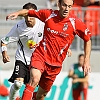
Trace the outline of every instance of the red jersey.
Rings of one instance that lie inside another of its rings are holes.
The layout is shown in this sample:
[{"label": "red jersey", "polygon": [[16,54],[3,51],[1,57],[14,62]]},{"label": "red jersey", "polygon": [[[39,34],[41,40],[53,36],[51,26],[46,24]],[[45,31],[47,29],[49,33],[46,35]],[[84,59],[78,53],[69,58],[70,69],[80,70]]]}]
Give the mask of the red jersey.
[{"label": "red jersey", "polygon": [[39,46],[37,48],[34,53],[38,53],[43,57],[44,57],[46,63],[47,63],[53,66],[62,66],[62,64],[66,56],[67,52],[67,51],[73,40],[76,34],[80,37],[85,41],[89,41],[90,39],[91,34],[89,30],[88,30],[86,26],[80,19],[76,18],[77,17],[73,15],[69,15],[69,17],[65,18],[61,18],[59,15],[59,11],[57,10],[52,11],[54,10],[43,9],[45,10],[40,10],[36,12],[35,10],[29,10],[28,15],[33,17],[37,17],[38,18],[45,23],[44,32],[43,40],[41,41]]}]

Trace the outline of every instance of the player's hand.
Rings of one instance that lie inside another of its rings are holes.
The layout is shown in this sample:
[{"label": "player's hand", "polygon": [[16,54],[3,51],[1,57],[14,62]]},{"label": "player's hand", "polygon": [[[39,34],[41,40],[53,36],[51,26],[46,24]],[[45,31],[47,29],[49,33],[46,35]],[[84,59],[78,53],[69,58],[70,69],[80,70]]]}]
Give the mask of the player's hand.
[{"label": "player's hand", "polygon": [[16,12],[14,13],[12,13],[6,16],[6,20],[10,19],[13,20],[17,18],[18,17],[18,13]]},{"label": "player's hand", "polygon": [[83,66],[82,67],[84,72],[84,76],[88,75],[91,71],[91,67],[89,61],[90,60],[85,60]]},{"label": "player's hand", "polygon": [[6,51],[4,51],[3,53],[2,51],[3,62],[5,63],[10,62],[10,57],[8,56]]},{"label": "player's hand", "polygon": [[5,63],[10,62],[10,57],[8,56],[4,57],[3,58],[3,62]]},{"label": "player's hand", "polygon": [[78,82],[78,78],[74,79],[73,79],[72,83],[77,83]]},{"label": "player's hand", "polygon": [[75,79],[79,77],[77,76],[79,75],[75,74],[73,75],[73,79]]},{"label": "player's hand", "polygon": [[67,52],[68,57],[71,57],[72,53],[72,52],[69,48]]}]

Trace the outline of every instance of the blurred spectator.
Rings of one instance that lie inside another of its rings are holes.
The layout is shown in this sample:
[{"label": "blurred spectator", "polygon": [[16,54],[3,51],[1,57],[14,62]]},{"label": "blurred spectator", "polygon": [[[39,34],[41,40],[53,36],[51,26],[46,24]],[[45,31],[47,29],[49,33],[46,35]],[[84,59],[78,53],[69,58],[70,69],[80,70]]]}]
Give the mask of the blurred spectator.
[{"label": "blurred spectator", "polygon": [[74,0],[74,6],[79,6],[84,7],[93,5],[100,6],[100,0]]},{"label": "blurred spectator", "polygon": [[85,0],[83,7],[84,6],[100,6],[100,0]]},{"label": "blurred spectator", "polygon": [[4,85],[1,80],[0,78],[0,96],[4,96],[4,97],[9,95],[9,91],[7,87],[5,86]]},{"label": "blurred spectator", "polygon": [[100,26],[99,28],[100,24],[100,9],[99,11],[100,7],[95,5],[90,5],[92,6],[88,6],[86,9],[85,15],[84,19],[85,17],[84,21],[85,19],[85,23],[92,34],[92,36],[95,36],[100,35]]},{"label": "blurred spectator", "polygon": [[96,6],[100,6],[100,0],[90,0],[90,4],[87,6],[95,5]]},{"label": "blurred spectator", "polygon": [[89,0],[74,0],[74,5],[77,6],[82,6],[80,7],[87,5],[88,1]]},{"label": "blurred spectator", "polygon": [[47,0],[46,3],[47,8],[52,9],[56,8],[57,6],[57,0]]},{"label": "blurred spectator", "polygon": [[89,75],[85,76],[84,75],[82,67],[84,62],[84,55],[82,54],[81,53],[78,57],[78,63],[73,64],[70,69],[68,75],[68,77],[73,79],[72,82],[72,88],[73,100],[82,100],[81,93],[82,92],[83,92],[84,100],[87,100],[87,96],[88,82],[88,76]]}]

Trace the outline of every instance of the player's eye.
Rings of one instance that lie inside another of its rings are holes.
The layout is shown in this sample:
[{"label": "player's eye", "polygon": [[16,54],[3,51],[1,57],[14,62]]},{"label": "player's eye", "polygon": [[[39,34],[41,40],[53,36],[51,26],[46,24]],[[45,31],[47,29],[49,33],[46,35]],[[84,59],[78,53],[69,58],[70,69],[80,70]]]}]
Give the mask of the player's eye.
[{"label": "player's eye", "polygon": [[71,5],[62,4],[62,6],[70,8],[73,6]]}]

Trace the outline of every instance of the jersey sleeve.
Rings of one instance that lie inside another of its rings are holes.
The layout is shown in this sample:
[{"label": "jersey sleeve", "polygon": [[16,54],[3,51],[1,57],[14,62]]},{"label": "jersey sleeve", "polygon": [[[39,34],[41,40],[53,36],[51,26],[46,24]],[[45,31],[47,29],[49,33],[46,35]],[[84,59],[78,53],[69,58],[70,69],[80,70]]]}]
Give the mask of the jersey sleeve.
[{"label": "jersey sleeve", "polygon": [[47,17],[50,12],[51,11],[47,9],[43,9],[38,11],[34,10],[29,10],[28,15],[31,17],[35,17],[42,21],[42,22],[46,22],[45,21]]},{"label": "jersey sleeve", "polygon": [[15,25],[6,36],[4,36],[1,40],[3,43],[8,44],[12,42],[15,42],[19,40],[19,38],[17,30],[17,25]]},{"label": "jersey sleeve", "polygon": [[73,70],[74,72],[74,64],[70,66],[69,70]]},{"label": "jersey sleeve", "polygon": [[77,35],[85,41],[89,41],[91,37],[91,32],[90,31],[86,26],[80,19],[76,19],[75,25],[76,31],[75,31]]}]

